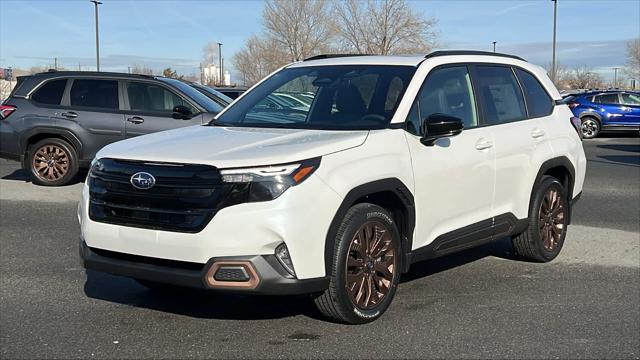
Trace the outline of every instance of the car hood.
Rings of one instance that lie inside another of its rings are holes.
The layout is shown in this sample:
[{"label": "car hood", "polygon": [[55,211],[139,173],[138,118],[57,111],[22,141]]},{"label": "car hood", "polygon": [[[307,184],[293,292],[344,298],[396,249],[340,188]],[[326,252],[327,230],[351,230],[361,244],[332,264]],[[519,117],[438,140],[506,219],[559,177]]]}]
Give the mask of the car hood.
[{"label": "car hood", "polygon": [[301,129],[255,128],[205,126],[192,126],[138,137],[117,142],[107,146],[98,152],[96,158],[113,158],[135,160],[180,163],[194,163],[211,165],[222,168],[245,166],[257,166],[293,162],[324,155],[356,147],[364,143],[368,134],[367,130],[351,131],[309,130]]}]

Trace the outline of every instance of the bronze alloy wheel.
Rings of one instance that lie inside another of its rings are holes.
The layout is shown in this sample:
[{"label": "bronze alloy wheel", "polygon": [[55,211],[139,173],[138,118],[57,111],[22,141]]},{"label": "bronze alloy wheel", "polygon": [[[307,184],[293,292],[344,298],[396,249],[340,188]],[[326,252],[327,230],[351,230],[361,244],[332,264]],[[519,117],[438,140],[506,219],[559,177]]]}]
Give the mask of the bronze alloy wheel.
[{"label": "bronze alloy wheel", "polygon": [[37,149],[32,158],[32,167],[37,176],[43,180],[49,182],[58,180],[65,176],[69,170],[69,156],[63,148],[57,145],[47,144]]},{"label": "bronze alloy wheel", "polygon": [[346,285],[349,296],[354,305],[361,309],[371,309],[380,303],[389,292],[394,279],[396,267],[396,248],[391,230],[381,222],[375,221],[366,221],[358,230],[353,237],[349,246],[346,263]]},{"label": "bronze alloy wheel", "polygon": [[546,192],[542,201],[539,213],[539,221],[540,235],[543,242],[544,249],[548,251],[553,251],[560,241],[562,237],[565,227],[564,225],[566,213],[566,207],[563,202],[562,195],[556,188],[549,188]]}]

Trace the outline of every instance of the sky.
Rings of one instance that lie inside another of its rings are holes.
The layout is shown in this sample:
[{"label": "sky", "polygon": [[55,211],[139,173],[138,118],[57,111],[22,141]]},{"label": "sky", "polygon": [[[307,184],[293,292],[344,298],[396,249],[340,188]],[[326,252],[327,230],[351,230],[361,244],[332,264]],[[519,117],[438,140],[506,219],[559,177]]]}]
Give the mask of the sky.
[{"label": "sky", "polygon": [[[232,78],[237,77],[232,68],[231,58],[249,36],[262,30],[261,15],[263,5],[262,1],[116,0],[101,0],[99,18],[101,67],[103,71],[127,71],[127,66],[146,65],[156,70],[171,67],[182,74],[196,74],[202,58],[203,48],[208,42],[222,42],[226,69],[232,69]],[[497,41],[497,51],[519,55],[531,62],[544,66],[550,63],[553,19],[553,2],[549,0],[516,1],[512,0],[424,0],[408,2],[417,12],[436,19],[439,49],[456,49],[492,50],[492,42]],[[70,69],[95,70],[95,34],[94,5],[87,0],[0,0],[0,67],[28,68],[32,66],[53,66],[54,58],[58,58],[58,65]],[[557,59],[560,64],[570,67],[585,65],[591,67],[608,79],[613,77],[613,67],[623,66],[625,62],[626,44],[629,40],[640,37],[640,0],[558,0]]]}]

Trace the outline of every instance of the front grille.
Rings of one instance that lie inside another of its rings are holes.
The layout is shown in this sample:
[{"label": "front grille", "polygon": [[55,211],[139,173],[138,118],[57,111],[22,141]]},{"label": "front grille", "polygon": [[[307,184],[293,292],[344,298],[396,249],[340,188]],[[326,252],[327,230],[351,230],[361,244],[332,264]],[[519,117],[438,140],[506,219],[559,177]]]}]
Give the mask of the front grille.
[{"label": "front grille", "polygon": [[[231,193],[232,188],[222,183],[218,169],[207,165],[154,163],[108,159],[101,159],[91,170],[89,176],[90,198],[89,213],[91,220],[106,223],[177,232],[199,232],[204,228]],[[136,188],[131,184],[131,177],[138,172],[147,172],[155,177],[155,186],[145,190]]]}]

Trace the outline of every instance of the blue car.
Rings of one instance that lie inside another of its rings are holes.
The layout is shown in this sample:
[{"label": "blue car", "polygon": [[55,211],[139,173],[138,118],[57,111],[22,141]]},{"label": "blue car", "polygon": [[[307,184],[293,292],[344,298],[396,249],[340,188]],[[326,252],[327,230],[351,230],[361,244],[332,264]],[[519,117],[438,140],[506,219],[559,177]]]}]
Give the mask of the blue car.
[{"label": "blue car", "polygon": [[640,93],[631,91],[597,91],[571,95],[563,100],[571,109],[576,117],[581,120],[582,126],[583,138],[587,139],[594,138],[602,131],[615,130],[633,131],[637,132],[640,131]]}]

